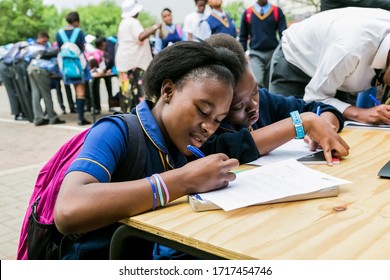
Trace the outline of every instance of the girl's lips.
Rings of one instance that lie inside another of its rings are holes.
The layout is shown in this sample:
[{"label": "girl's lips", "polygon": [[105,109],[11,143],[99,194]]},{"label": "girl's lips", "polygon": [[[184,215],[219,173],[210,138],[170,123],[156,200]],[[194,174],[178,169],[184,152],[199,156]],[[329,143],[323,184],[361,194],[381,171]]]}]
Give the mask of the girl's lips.
[{"label": "girl's lips", "polygon": [[191,145],[192,145],[198,148],[202,146],[202,145],[207,139],[207,138],[201,135],[197,134],[191,134]]},{"label": "girl's lips", "polygon": [[253,114],[248,118],[248,121],[251,125],[258,120],[259,116],[259,115],[257,112]]}]

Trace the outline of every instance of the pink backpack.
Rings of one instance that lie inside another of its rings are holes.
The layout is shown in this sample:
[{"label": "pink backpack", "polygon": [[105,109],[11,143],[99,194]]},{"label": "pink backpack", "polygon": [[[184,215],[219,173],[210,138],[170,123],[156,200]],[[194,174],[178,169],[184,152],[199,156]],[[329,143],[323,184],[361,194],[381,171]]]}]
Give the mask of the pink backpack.
[{"label": "pink backpack", "polygon": [[[64,144],[39,172],[36,182],[25,216],[22,226],[17,254],[17,259],[59,259],[59,245],[64,236],[58,231],[54,223],[54,208],[58,193],[65,175],[70,165],[76,157],[81,149],[89,129],[87,129],[73,137]],[[128,149],[130,154],[125,159],[131,158],[135,159],[144,158],[146,153],[143,132],[137,116],[133,114],[125,114],[123,115],[115,115],[115,117],[120,117],[126,124],[127,128],[132,149]],[[137,164],[129,163],[129,168],[127,172],[132,174],[136,177],[140,177],[144,170],[145,165],[145,161],[138,160]]]}]

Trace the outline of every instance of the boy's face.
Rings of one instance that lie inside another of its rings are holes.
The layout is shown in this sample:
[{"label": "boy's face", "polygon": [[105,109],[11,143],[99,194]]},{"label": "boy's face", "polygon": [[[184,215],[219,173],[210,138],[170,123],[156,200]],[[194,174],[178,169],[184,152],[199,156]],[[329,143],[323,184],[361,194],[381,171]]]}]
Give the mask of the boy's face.
[{"label": "boy's face", "polygon": [[164,81],[162,88],[163,93],[158,102],[162,102],[159,124],[165,139],[172,142],[184,155],[192,155],[186,148],[189,144],[199,148],[216,130],[219,126],[221,121],[226,117],[233,97],[233,89],[229,84],[205,77],[201,79],[191,80],[184,81],[183,85],[180,90],[171,80]]},{"label": "boy's face", "polygon": [[203,13],[205,9],[206,5],[206,1],[204,0],[200,0],[196,2],[196,5],[198,9],[197,12],[199,13]]},{"label": "boy's face", "polygon": [[259,98],[258,87],[255,78],[251,69],[247,67],[245,72],[238,83],[234,90],[233,100],[230,108],[229,113],[226,119],[229,123],[235,126],[241,126],[248,127],[254,124],[258,120],[259,116]]},{"label": "boy's face", "polygon": [[45,46],[49,40],[49,38],[47,37],[41,36],[43,37],[38,37],[36,41],[37,44],[43,45]]},{"label": "boy's face", "polygon": [[222,6],[222,0],[208,0],[208,5],[213,8],[220,7]]}]

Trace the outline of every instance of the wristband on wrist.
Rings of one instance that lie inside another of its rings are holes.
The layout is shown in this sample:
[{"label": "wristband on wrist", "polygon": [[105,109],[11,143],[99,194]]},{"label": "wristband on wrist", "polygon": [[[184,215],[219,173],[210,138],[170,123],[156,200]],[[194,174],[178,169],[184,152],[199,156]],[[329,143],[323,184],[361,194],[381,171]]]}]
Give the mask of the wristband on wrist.
[{"label": "wristband on wrist", "polygon": [[157,186],[158,193],[159,195],[160,203],[161,207],[164,207],[165,203],[164,204],[164,199],[161,187],[160,181],[158,177],[157,178],[156,174],[155,174],[151,176],[155,179]]},{"label": "wristband on wrist", "polygon": [[300,115],[298,111],[292,111],[294,112],[290,112],[290,115],[294,125],[296,133],[296,139],[303,139],[305,135],[305,132],[302,123],[302,119],[301,121]]},{"label": "wristband on wrist", "polygon": [[153,204],[152,209],[153,211],[156,207],[157,201],[157,192],[156,187],[153,181],[150,177],[146,177],[146,178],[149,182],[151,184],[153,195]]}]

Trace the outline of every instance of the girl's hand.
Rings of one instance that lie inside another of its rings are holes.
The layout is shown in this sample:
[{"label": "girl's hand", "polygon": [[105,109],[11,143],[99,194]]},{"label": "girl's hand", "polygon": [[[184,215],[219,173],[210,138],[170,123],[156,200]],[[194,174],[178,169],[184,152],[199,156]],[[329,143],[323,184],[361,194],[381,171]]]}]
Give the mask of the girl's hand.
[{"label": "girl's hand", "polygon": [[338,157],[345,156],[349,154],[349,146],[326,121],[322,118],[312,113],[302,113],[301,116],[304,128],[307,136],[311,139],[312,143],[310,143],[311,149],[319,145],[320,145],[324,152],[325,157],[329,166],[332,166],[332,157],[334,156]]},{"label": "girl's hand", "polygon": [[235,174],[229,171],[238,167],[239,163],[238,159],[230,159],[224,154],[220,153],[211,155],[205,157],[191,162],[180,168],[181,172],[181,177],[184,180],[183,185],[187,187],[187,194],[205,192],[221,188],[226,187],[230,181],[234,181],[236,177]]}]

